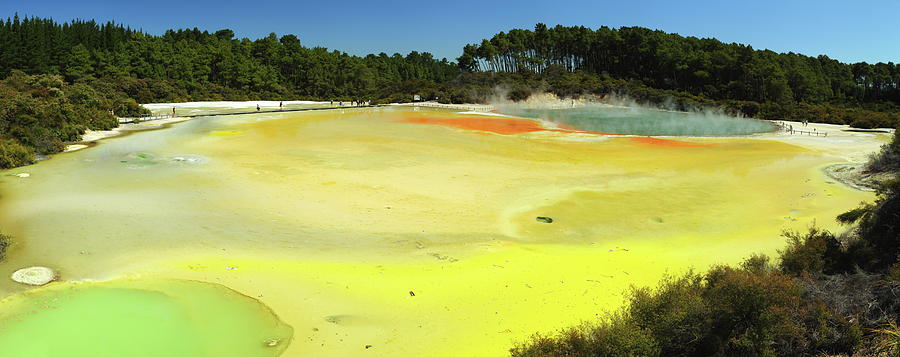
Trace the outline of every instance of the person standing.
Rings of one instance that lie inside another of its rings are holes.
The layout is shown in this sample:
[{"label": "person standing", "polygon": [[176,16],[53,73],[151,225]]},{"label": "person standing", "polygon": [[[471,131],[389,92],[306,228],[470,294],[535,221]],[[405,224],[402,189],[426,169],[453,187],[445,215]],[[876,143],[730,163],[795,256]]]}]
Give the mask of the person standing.
[{"label": "person standing", "polygon": [[280,101],[279,104],[279,109],[282,110],[283,110],[283,101]]},{"label": "person standing", "polygon": [[261,110],[259,109],[261,109],[259,104],[256,105],[256,110],[259,111]]}]

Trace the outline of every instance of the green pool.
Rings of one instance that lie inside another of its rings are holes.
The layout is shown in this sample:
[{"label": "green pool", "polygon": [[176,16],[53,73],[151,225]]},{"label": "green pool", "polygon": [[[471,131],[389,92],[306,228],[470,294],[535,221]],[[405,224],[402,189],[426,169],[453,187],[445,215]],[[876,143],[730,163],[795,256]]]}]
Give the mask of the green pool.
[{"label": "green pool", "polygon": [[501,108],[502,113],[525,117],[545,119],[561,125],[587,131],[618,134],[627,134],[653,136],[722,136],[743,135],[771,131],[775,127],[770,123],[760,120],[737,118],[721,114],[675,112],[636,107],[587,106],[561,109],[510,107]]},{"label": "green pool", "polygon": [[144,356],[189,357],[257,357],[278,356],[291,342],[292,328],[279,320],[269,309],[257,301],[220,285],[193,281],[175,280],[124,280],[104,283],[60,283],[8,297],[0,302],[4,307],[0,313],[0,356],[11,357],[92,357],[117,356],[140,357]]}]

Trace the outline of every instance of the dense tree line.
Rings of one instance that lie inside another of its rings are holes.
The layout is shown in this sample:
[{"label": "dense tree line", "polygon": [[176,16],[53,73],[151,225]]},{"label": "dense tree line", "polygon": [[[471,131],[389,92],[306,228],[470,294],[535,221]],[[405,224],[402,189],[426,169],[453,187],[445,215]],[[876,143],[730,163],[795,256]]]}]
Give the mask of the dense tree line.
[{"label": "dense tree line", "polygon": [[[604,93],[611,86],[628,90],[637,89],[638,95],[667,93],[712,105],[730,107],[745,115],[773,119],[804,119],[866,127],[883,126],[894,127],[900,120],[900,63],[862,63],[846,64],[824,56],[813,57],[792,53],[778,53],[768,50],[756,50],[749,46],[735,43],[727,44],[715,39],[685,37],[640,27],[602,28],[595,30],[584,27],[552,27],[539,23],[534,30],[515,29],[497,34],[476,44],[465,46],[457,63],[464,72],[520,75],[533,73],[546,82],[568,82],[561,86],[550,86],[549,90],[563,96],[575,96],[585,93]],[[629,85],[617,84],[608,80],[628,81]],[[517,97],[527,96],[527,89],[523,88]]]},{"label": "dense tree line", "polygon": [[237,39],[232,31],[226,29],[211,33],[196,29],[170,30],[161,36],[154,36],[114,23],[99,24],[93,21],[74,21],[62,24],[46,19],[15,16],[0,23],[0,77],[4,77],[15,69],[31,74],[60,74],[69,82],[102,78],[127,78],[150,80],[148,86],[172,87],[172,91],[165,93],[145,91],[139,101],[182,99],[209,99],[263,97],[271,98],[304,97],[323,99],[335,97],[353,98],[386,96],[383,88],[405,82],[429,84],[447,82],[456,77],[459,71],[454,63],[434,58],[431,54],[413,51],[406,55],[381,53],[360,57],[319,47],[309,48],[303,46],[296,35],[277,36],[273,33],[257,40]]},{"label": "dense tree line", "polygon": [[813,57],[792,53],[777,53],[767,50],[756,50],[749,46],[735,43],[727,44],[715,39],[688,37],[640,27],[602,28],[595,30],[584,27],[552,27],[538,23],[533,31],[517,29],[499,33],[477,45],[467,45],[458,61],[461,68],[467,71],[516,72],[523,68],[540,74],[554,64],[570,72],[581,71],[624,79],[637,79],[654,88],[680,90],[714,99],[746,100],[760,102],[797,102],[820,103],[834,101],[855,103],[885,101],[900,103],[900,65],[889,63],[869,64],[865,63],[845,64],[825,56]]},{"label": "dense tree line", "polygon": [[[753,255],[737,267],[717,266],[704,273],[691,272],[663,280],[656,288],[637,288],[632,291],[624,309],[600,321],[565,330],[553,336],[537,335],[510,350],[513,356],[745,356],[900,355],[900,259],[900,180],[886,182],[879,190],[877,201],[837,216],[840,222],[856,225],[850,234],[838,235],[814,228],[805,233],[787,232],[788,246],[779,253],[779,260],[773,263],[767,256]],[[889,172],[900,178],[900,137],[895,133],[894,138],[870,163],[868,170]]]}]

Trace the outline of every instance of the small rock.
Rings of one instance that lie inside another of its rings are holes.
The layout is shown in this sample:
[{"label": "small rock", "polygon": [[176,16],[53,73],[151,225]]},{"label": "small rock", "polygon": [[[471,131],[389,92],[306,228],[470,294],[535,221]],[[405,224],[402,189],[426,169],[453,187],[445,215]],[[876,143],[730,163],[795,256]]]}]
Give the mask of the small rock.
[{"label": "small rock", "polygon": [[536,216],[536,221],[543,223],[553,223],[554,220],[552,218],[543,216],[538,216],[537,218]]},{"label": "small rock", "polygon": [[36,266],[34,267],[23,268],[16,271],[11,275],[11,279],[19,283],[38,286],[45,285],[57,279],[57,275],[56,272],[46,267]]},{"label": "small rock", "polygon": [[266,346],[270,347],[274,347],[278,345],[280,342],[280,340],[278,339],[270,339],[266,341]]}]

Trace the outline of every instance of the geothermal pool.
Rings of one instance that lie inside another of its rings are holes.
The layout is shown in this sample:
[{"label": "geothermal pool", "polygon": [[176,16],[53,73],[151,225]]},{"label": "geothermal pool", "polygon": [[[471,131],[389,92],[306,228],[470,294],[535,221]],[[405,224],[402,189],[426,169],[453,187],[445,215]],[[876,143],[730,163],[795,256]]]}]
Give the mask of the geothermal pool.
[{"label": "geothermal pool", "polygon": [[64,283],[56,284],[5,300],[0,316],[3,326],[0,330],[0,356],[168,356],[172,357],[219,356],[237,356],[258,357],[277,356],[284,351],[291,336],[291,328],[278,320],[269,310],[256,301],[218,285],[186,281],[121,281],[102,283]]},{"label": "geothermal pool", "polygon": [[[106,341],[112,346],[103,353],[85,349],[87,356],[129,356],[128,345],[156,346],[178,334],[192,337],[172,346],[160,346],[157,355],[271,356],[419,355],[503,355],[512,345],[536,332],[546,333],[596,317],[620,305],[628,286],[653,284],[664,274],[738,261],[752,253],[773,253],[784,245],[782,229],[804,229],[815,222],[819,227],[839,229],[832,217],[873,196],[827,179],[820,168],[847,161],[846,152],[873,152],[884,138],[867,133],[796,139],[772,134],[727,138],[705,137],[661,138],[598,135],[586,129],[543,128],[538,122],[509,117],[409,109],[399,107],[198,118],[161,130],[135,133],[0,175],[0,228],[17,239],[0,269],[5,277],[20,267],[42,265],[57,269],[63,281],[35,289],[0,278],[0,342],[33,340],[45,350],[22,350],[36,355],[75,343],[58,337],[62,331],[81,331],[75,338]],[[96,319],[76,318],[92,311],[100,313]],[[6,175],[28,171],[27,179]],[[535,217],[552,217],[548,224]]]},{"label": "geothermal pool", "polygon": [[776,128],[769,122],[758,120],[737,118],[717,113],[667,111],[635,106],[629,107],[590,105],[570,108],[547,108],[516,106],[511,106],[500,109],[505,113],[527,117],[545,119],[566,126],[588,131],[607,133],[661,136],[720,136],[743,135],[771,131]]}]

